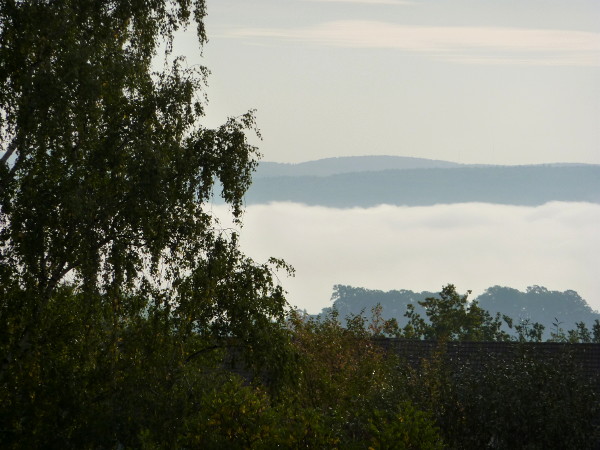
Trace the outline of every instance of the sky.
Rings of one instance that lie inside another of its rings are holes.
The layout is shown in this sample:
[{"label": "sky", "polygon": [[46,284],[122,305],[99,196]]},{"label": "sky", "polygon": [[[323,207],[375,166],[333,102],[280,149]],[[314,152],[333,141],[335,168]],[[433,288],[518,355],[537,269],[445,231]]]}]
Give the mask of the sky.
[{"label": "sky", "polygon": [[[211,70],[207,88],[208,106],[204,125],[217,126],[227,118],[254,109],[263,140],[254,139],[266,161],[293,163],[331,157],[359,155],[399,155],[480,164],[525,164],[571,162],[600,164],[600,1],[594,0],[207,0],[208,15],[206,23],[209,40],[200,58],[191,33],[180,35],[174,48],[188,57],[188,64],[203,64]],[[247,207],[241,237],[242,250],[261,263],[271,256],[282,257],[296,268],[296,278],[281,278],[291,304],[314,313],[328,305],[334,283],[384,290],[403,289],[436,291],[449,282],[476,295],[495,284],[521,289],[537,284],[552,290],[574,289],[596,309],[600,309],[600,281],[596,275],[600,262],[600,205],[580,203],[555,203],[534,207],[481,204],[463,204],[413,208],[384,205],[372,208],[337,209],[282,203]],[[227,217],[224,206],[212,205],[217,216]]]},{"label": "sky", "polygon": [[339,156],[378,154],[419,157],[467,163],[518,164],[561,162],[600,163],[600,2],[596,0],[289,0],[208,0],[206,24],[209,40],[200,58],[191,33],[179,38],[176,49],[187,55],[189,64],[205,64],[210,70],[206,124],[216,124],[254,108],[263,138],[259,145],[265,161],[296,162]]}]

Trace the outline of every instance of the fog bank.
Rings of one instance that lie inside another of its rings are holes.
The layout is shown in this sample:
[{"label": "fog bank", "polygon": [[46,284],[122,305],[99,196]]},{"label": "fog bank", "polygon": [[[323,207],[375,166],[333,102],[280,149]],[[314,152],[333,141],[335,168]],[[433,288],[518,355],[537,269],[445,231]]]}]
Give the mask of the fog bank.
[{"label": "fog bank", "polygon": [[[444,284],[454,283],[460,291],[473,290],[473,297],[494,285],[508,286],[519,289],[538,284],[553,290],[575,289],[594,309],[600,309],[600,279],[597,275],[600,264],[600,204],[553,202],[537,207],[531,207],[474,203],[417,207],[406,207],[383,205],[370,208],[338,209],[289,203],[249,206],[244,215],[240,241],[244,252],[261,263],[271,256],[283,258],[296,269],[296,278],[281,277],[281,283],[289,293],[288,298],[291,304],[314,314],[329,304],[334,283],[382,290],[401,289],[439,291]],[[222,220],[222,227],[231,226],[227,218],[227,207],[213,204],[213,210]]]}]

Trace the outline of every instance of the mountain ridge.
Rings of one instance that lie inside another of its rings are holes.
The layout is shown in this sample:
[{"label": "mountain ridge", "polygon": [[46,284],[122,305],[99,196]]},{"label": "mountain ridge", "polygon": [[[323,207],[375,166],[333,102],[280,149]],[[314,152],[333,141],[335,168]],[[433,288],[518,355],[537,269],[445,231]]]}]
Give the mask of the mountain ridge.
[{"label": "mountain ridge", "polygon": [[549,167],[598,166],[593,164],[579,163],[555,163],[512,165],[473,164],[456,163],[451,161],[403,156],[381,155],[365,155],[363,156],[350,156],[334,157],[305,161],[297,163],[286,163],[266,161],[261,161],[254,174],[254,178],[263,178],[287,176],[295,177],[302,176],[328,176],[349,173],[369,172],[387,170],[443,169],[499,167],[534,167],[538,166]]},{"label": "mountain ridge", "polygon": [[346,156],[326,158],[295,163],[261,162],[255,174],[256,177],[275,176],[327,176],[336,174],[391,169],[436,168],[444,168],[461,167],[460,163],[422,158],[385,155]]},{"label": "mountain ridge", "polygon": [[255,178],[245,197],[246,204],[262,204],[274,202],[292,202],[310,205],[344,208],[359,207],[368,207],[384,204],[403,206],[428,206],[440,204],[469,203],[473,202],[533,206],[537,206],[553,201],[600,203],[600,165],[530,165],[526,166],[463,166],[452,168],[389,169],[385,170],[341,173],[324,176],[275,176]]}]

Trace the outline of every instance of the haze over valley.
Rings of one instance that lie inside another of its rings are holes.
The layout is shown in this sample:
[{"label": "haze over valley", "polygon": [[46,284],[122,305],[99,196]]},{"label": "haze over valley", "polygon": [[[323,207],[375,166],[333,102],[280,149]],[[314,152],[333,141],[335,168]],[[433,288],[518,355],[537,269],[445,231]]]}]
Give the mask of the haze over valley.
[{"label": "haze over valley", "polygon": [[534,206],[553,201],[600,203],[600,165],[584,164],[560,164],[509,166],[485,165],[468,165],[424,159],[386,156],[353,157],[331,158],[298,164],[263,163],[259,167],[252,185],[245,198],[247,204],[291,201],[304,204],[346,208],[376,206],[382,204],[406,206],[422,206],[474,202]]},{"label": "haze over valley", "polygon": [[[496,284],[522,289],[535,284],[562,291],[573,288],[595,308],[600,308],[599,287],[595,268],[599,266],[600,103],[600,55],[599,2],[592,0],[539,2],[409,1],[290,1],[261,0],[257,3],[215,2],[206,24],[213,37],[204,55],[213,74],[209,88],[208,118],[218,124],[229,114],[255,108],[262,139],[254,141],[264,156],[247,194],[242,243],[250,254],[261,261],[272,255],[285,258],[298,270],[295,279],[282,279],[292,303],[316,313],[329,304],[334,283],[378,289],[439,290],[444,283],[453,282],[461,292],[470,288],[478,292]],[[180,42],[187,49],[192,41],[184,37]]]},{"label": "haze over valley", "polygon": [[[524,290],[529,286],[540,285],[552,290],[575,290],[595,309],[600,309],[600,282],[596,274],[600,249],[600,204],[599,169],[598,165],[498,166],[468,167],[443,161],[373,157],[369,158],[339,158],[297,165],[266,165],[270,173],[259,167],[255,181],[248,194],[241,243],[247,253],[261,262],[271,256],[282,257],[296,268],[296,277],[280,279],[292,304],[314,313],[329,305],[334,285],[341,284],[383,290],[439,291],[443,285],[453,282],[461,292],[471,289],[475,297],[491,286],[499,285]],[[348,189],[335,189],[337,181],[361,179],[366,182],[357,185],[374,192],[387,192],[388,198],[412,198],[404,191],[389,191],[385,175],[391,172],[398,185],[411,186],[406,179],[437,188],[445,196],[439,174],[457,175],[465,184],[478,182],[471,192],[481,200],[465,202],[428,202],[423,205],[414,200],[407,206],[374,201],[361,205],[360,189],[349,183]],[[503,176],[513,176],[521,171],[555,177],[553,184],[543,177],[520,177],[520,187],[541,196],[539,203],[513,204],[493,202],[500,189],[519,200],[518,191],[514,185],[501,183]],[[340,207],[322,206],[317,188],[302,204],[287,196],[293,185],[311,189],[311,183],[329,187]],[[408,162],[413,168],[379,172],[381,161],[387,166]],[[253,189],[271,185],[260,202],[253,198]],[[214,203],[213,208],[222,218],[227,214],[223,206]],[[495,180],[482,175],[496,171],[501,175]],[[569,179],[569,183],[555,182],[560,177]],[[288,173],[284,177],[276,172],[278,168]],[[438,166],[423,169],[420,164]],[[224,219],[222,227],[232,226]]]}]

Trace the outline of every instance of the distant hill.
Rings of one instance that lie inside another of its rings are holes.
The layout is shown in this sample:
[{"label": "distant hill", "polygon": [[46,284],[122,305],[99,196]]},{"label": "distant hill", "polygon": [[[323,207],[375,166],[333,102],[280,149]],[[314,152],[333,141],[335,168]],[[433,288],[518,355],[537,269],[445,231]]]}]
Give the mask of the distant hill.
[{"label": "distant hill", "polygon": [[[282,163],[261,161],[253,176],[254,178],[298,176],[319,176],[319,177],[349,173],[380,171],[385,170],[439,169],[498,167],[493,165],[473,164],[464,164],[441,160],[435,160],[423,158],[382,155],[370,155],[368,156],[355,156],[327,158],[297,163]],[[542,166],[549,167],[590,166],[589,164],[573,163],[551,163]]]},{"label": "distant hill", "polygon": [[299,163],[289,163],[261,162],[253,178],[292,176],[327,176],[346,173],[352,173],[369,171],[423,169],[438,168],[451,168],[464,167],[460,163],[411,157],[387,156],[358,156],[354,157],[337,157]]},{"label": "distant hill", "polygon": [[[493,315],[499,312],[512,318],[517,325],[521,320],[529,320],[533,322],[538,322],[545,326],[544,339],[549,338],[551,332],[556,330],[554,324],[557,320],[560,327],[565,331],[575,328],[576,322],[584,322],[590,330],[596,319],[600,320],[600,314],[592,309],[575,291],[569,290],[564,292],[556,291],[551,291],[544,287],[536,286],[529,287],[525,292],[506,287],[495,286],[489,288],[481,295],[474,299],[479,303],[480,307],[487,310]],[[404,316],[407,304],[413,304],[416,310],[422,317],[426,317],[425,310],[417,303],[429,297],[437,297],[438,293],[428,292],[416,292],[405,290],[380,291],[341,285],[335,285],[332,297],[333,303],[332,307],[338,310],[340,318],[358,314],[362,311],[369,317],[372,308],[378,304],[382,306],[382,315],[385,319],[396,318],[402,327],[406,324],[407,320]],[[324,313],[332,308],[325,308]]]},{"label": "distant hill", "polygon": [[[344,208],[351,207],[366,207],[382,204],[414,206],[474,202],[535,206],[552,201],[587,202],[600,203],[600,165],[561,164],[522,166],[463,166],[450,164],[445,167],[416,168],[373,170],[386,159],[340,158],[312,162],[286,168],[267,165],[261,176],[256,176],[245,198],[247,204],[291,201],[305,204]],[[396,163],[425,164],[425,160],[392,158]],[[365,170],[326,175],[330,172],[356,168],[360,166]],[[265,173],[282,173],[282,169],[295,175],[266,176]],[[298,175],[310,169],[314,175]],[[437,161],[428,161],[433,166],[445,163]]]}]

